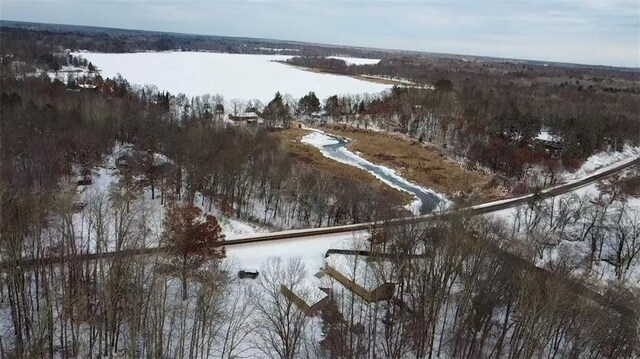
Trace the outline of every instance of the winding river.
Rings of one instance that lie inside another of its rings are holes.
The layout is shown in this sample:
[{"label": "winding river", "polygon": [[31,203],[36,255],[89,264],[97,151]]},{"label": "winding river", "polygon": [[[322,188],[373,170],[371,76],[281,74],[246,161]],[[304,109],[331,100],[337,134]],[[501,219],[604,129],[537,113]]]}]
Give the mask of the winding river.
[{"label": "winding river", "polygon": [[406,207],[415,214],[425,214],[430,213],[442,205],[446,205],[446,198],[442,195],[413,183],[402,177],[393,170],[387,167],[375,164],[359,156],[346,148],[347,140],[341,137],[333,136],[323,132],[315,131],[310,134],[303,137],[302,142],[315,146],[327,157],[339,162],[351,165],[367,171],[386,184],[399,190],[409,193],[417,199],[412,203]]}]

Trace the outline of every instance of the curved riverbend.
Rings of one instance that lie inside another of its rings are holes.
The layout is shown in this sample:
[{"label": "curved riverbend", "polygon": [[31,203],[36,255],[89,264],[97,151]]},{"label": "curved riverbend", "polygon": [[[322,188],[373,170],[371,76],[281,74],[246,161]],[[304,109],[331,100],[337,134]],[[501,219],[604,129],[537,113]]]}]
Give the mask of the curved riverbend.
[{"label": "curved riverbend", "polygon": [[314,132],[303,137],[302,142],[312,145],[319,149],[323,155],[336,161],[354,166],[367,171],[386,184],[397,189],[411,194],[417,199],[406,207],[415,214],[427,214],[442,206],[445,206],[447,201],[444,195],[439,194],[432,190],[425,188],[413,183],[402,177],[393,170],[387,167],[375,164],[357,155],[346,148],[348,140],[343,138],[331,135],[317,130],[313,130]]}]

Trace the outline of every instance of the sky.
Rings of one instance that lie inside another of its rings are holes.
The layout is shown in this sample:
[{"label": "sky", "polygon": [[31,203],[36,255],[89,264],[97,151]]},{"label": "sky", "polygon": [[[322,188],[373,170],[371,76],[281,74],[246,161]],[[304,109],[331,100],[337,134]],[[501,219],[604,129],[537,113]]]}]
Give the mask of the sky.
[{"label": "sky", "polygon": [[447,0],[426,1],[302,0],[118,0],[106,1],[84,0],[0,0],[0,19],[189,33],[279,39],[345,45],[525,59],[603,65],[640,67],[640,0]]}]

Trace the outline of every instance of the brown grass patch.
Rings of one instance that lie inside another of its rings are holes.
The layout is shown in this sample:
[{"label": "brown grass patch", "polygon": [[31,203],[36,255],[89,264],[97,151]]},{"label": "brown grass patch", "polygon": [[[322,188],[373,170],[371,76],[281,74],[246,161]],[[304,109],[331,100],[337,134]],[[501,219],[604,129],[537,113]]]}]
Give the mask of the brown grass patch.
[{"label": "brown grass patch", "polygon": [[415,140],[406,139],[396,135],[359,129],[344,125],[327,126],[326,131],[335,135],[352,139],[347,146],[352,151],[359,152],[361,156],[375,163],[384,165],[397,171],[404,177],[411,181],[444,194],[451,195],[459,191],[467,193],[472,193],[486,197],[483,193],[488,189],[491,177],[481,173],[464,169],[460,164],[448,160],[441,152],[434,148],[429,148]]},{"label": "brown grass patch", "polygon": [[[310,131],[298,128],[291,128],[273,133],[278,136],[288,144],[290,155],[294,159],[310,165],[324,173],[326,173],[337,178],[350,179],[354,179],[372,184],[378,186],[382,183],[372,175],[365,171],[355,167],[332,160],[322,155],[319,149],[307,144],[301,142],[302,137],[310,133]],[[411,201],[413,197],[407,193],[395,189],[383,184],[382,188],[397,199],[402,203],[406,203]]]}]

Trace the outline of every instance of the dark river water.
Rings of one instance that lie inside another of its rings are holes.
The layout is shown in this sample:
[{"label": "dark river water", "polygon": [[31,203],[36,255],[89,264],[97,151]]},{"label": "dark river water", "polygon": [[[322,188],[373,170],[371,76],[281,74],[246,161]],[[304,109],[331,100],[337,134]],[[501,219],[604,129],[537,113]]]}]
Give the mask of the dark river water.
[{"label": "dark river water", "polygon": [[329,157],[340,162],[345,162],[350,164],[354,164],[373,174],[382,181],[392,185],[397,188],[409,193],[420,199],[421,205],[419,210],[420,214],[427,214],[432,212],[439,205],[443,198],[431,191],[411,183],[397,174],[392,173],[388,168],[374,164],[364,159],[350,151],[346,148],[347,141],[341,138],[328,135],[329,134],[322,134],[338,141],[337,143],[323,145],[322,148]]}]

